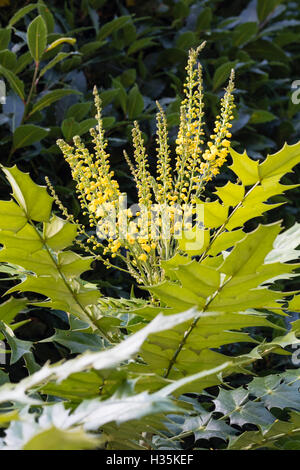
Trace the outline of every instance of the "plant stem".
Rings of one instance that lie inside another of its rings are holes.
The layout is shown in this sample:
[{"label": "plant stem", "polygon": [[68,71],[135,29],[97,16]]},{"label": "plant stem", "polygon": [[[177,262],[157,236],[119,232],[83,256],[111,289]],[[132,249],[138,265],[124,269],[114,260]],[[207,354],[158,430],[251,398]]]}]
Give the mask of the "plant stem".
[{"label": "plant stem", "polygon": [[[40,232],[35,225],[30,219],[29,221],[30,225],[34,228],[42,243],[59,274],[65,285],[80,308],[84,313],[88,320],[91,324],[94,329],[95,327],[95,326],[92,319],[90,314],[89,313],[84,307],[79,300],[76,294],[73,290],[71,286],[69,284],[65,276],[61,270],[59,266],[55,257],[51,252],[51,251],[42,236]],[[103,330],[97,326],[96,328],[97,328],[102,336],[111,344],[111,341]]]}]

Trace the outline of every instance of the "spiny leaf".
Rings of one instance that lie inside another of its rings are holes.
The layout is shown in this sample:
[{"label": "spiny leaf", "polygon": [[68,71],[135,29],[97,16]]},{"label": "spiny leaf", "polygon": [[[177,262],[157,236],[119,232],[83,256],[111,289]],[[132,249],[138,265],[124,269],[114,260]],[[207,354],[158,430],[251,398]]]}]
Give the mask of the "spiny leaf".
[{"label": "spiny leaf", "polygon": [[232,450],[249,450],[263,448],[273,448],[277,441],[291,433],[295,436],[300,434],[300,414],[296,412],[291,412],[289,422],[276,420],[273,424],[263,431],[247,431],[237,437],[230,437],[229,445],[228,448]]},{"label": "spiny leaf", "polygon": [[195,316],[195,311],[191,310],[182,314],[169,316],[158,315],[154,320],[142,329],[129,337],[119,344],[105,351],[86,353],[62,364],[52,365],[46,364],[40,370],[16,384],[6,384],[0,388],[0,403],[8,401],[15,401],[21,403],[29,403],[38,402],[27,395],[27,391],[33,389],[39,385],[44,384],[48,381],[61,381],[73,374],[93,368],[97,370],[111,369],[130,358],[139,351],[145,340],[151,333],[173,328],[174,326],[187,321]]},{"label": "spiny leaf", "polygon": [[197,201],[197,204],[200,204],[200,206],[203,206],[204,222],[204,226],[207,228],[215,228],[220,226],[226,221],[228,214],[228,208],[220,204],[218,200],[211,202],[207,202]]},{"label": "spiny leaf", "polygon": [[36,221],[43,221],[47,222],[49,220],[52,203],[52,199],[48,194],[46,188],[38,185],[33,182],[28,173],[24,173],[19,170],[16,165],[14,167],[8,168],[1,165],[1,167],[12,187],[13,191],[13,196],[19,205],[24,211],[28,219],[32,219]]},{"label": "spiny leaf", "polygon": [[52,249],[56,251],[61,250],[72,244],[73,241],[76,236],[77,232],[77,225],[68,222],[64,220],[55,215],[53,215],[50,221],[45,223],[43,229],[43,238],[45,243]]},{"label": "spiny leaf", "polygon": [[246,151],[242,154],[238,153],[232,149],[230,149],[230,153],[233,160],[233,164],[229,167],[238,177],[242,182],[244,186],[253,185],[260,180],[258,170],[258,162],[253,160],[248,157]]},{"label": "spiny leaf", "polygon": [[29,300],[25,299],[17,299],[13,297],[10,297],[9,299],[0,305],[0,320],[8,325],[14,320],[15,316],[25,308]]},{"label": "spiny leaf", "polygon": [[68,430],[58,429],[54,426],[50,428],[39,432],[26,442],[22,448],[22,450],[74,450],[82,449],[81,450],[93,449],[99,446],[101,439],[88,434],[81,429],[72,429]]},{"label": "spiny leaf", "polygon": [[285,262],[294,260],[298,258],[300,253],[296,248],[300,245],[300,224],[296,223],[289,229],[283,232],[277,236],[274,242],[273,248],[267,255],[265,259],[266,263],[279,262]]},{"label": "spiny leaf", "polygon": [[300,380],[295,380],[290,384],[288,379],[282,380],[282,376],[278,374],[274,374],[263,377],[255,377],[247,387],[251,394],[260,399],[264,403],[266,407],[270,409],[274,407],[282,409],[287,408],[296,409],[294,410],[300,411],[300,394],[299,392]]},{"label": "spiny leaf", "polygon": [[259,172],[261,180],[275,176],[279,179],[283,175],[292,170],[293,167],[299,162],[300,158],[300,142],[293,145],[289,145],[285,144],[283,148],[278,152],[276,154],[270,155],[267,158],[259,167]]},{"label": "spiny leaf", "polygon": [[242,185],[234,184],[233,183],[229,181],[226,185],[222,187],[218,187],[216,192],[215,193],[222,201],[226,206],[231,206],[235,207],[244,197],[245,193],[245,189]]},{"label": "spiny leaf", "polygon": [[221,272],[231,276],[237,275],[241,276],[247,274],[255,272],[257,269],[263,262],[267,255],[271,251],[275,239],[281,228],[279,223],[274,223],[276,224],[265,226],[261,225],[255,230],[249,234],[248,234],[240,241],[236,245],[230,254],[225,260],[223,264],[220,268]]},{"label": "spiny leaf", "polygon": [[224,232],[220,234],[212,244],[207,253],[209,255],[215,256],[219,253],[232,247],[239,241],[243,239],[246,235],[246,233],[241,229],[236,230]]},{"label": "spiny leaf", "polygon": [[24,212],[22,208],[16,204],[13,200],[8,201],[0,201],[0,230],[10,230],[16,232],[20,230],[27,223],[27,219]]},{"label": "spiny leaf", "polygon": [[82,353],[86,351],[98,351],[103,348],[103,344],[101,339],[98,335],[81,332],[72,331],[68,330],[56,330],[54,335],[39,342],[56,342],[60,344],[69,349],[71,353]]},{"label": "spiny leaf", "polygon": [[230,423],[242,426],[247,423],[255,424],[265,428],[275,421],[275,419],[271,413],[260,403],[256,403],[248,399],[249,392],[240,387],[234,390],[228,390],[220,389],[217,399],[213,400],[215,405],[215,411],[222,413],[224,415],[230,415]]},{"label": "spiny leaf", "polygon": [[0,331],[2,332],[6,339],[10,347],[11,353],[10,364],[14,364],[16,362],[26,353],[30,352],[30,351],[32,347],[32,342],[18,339],[14,334],[11,328],[9,328],[6,324],[1,321],[0,322]]}]

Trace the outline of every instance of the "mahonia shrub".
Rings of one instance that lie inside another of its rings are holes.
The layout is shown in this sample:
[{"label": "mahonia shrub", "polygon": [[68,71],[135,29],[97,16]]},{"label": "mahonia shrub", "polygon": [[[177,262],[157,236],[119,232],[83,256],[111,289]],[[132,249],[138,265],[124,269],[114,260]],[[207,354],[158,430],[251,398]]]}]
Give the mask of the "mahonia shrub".
[{"label": "mahonia shrub", "polygon": [[[205,139],[202,69],[197,57],[204,44],[197,49],[190,51],[186,69],[187,73],[180,113],[180,124],[176,144],[175,169],[172,168],[166,117],[162,108],[158,102],[156,143],[157,143],[156,177],[150,175],[148,159],[141,131],[136,121],[132,133],[134,149],[134,164],[124,152],[136,186],[138,199],[134,211],[127,208],[126,195],[122,194],[118,183],[110,166],[101,114],[101,101],[95,88],[94,91],[98,125],[90,130],[94,149],[92,154],[85,146],[79,136],[74,138],[74,147],[59,139],[58,144],[71,168],[72,176],[75,180],[83,214],[88,214],[90,227],[97,227],[97,235],[87,238],[93,245],[93,250],[102,249],[103,255],[118,256],[126,265],[128,270],[139,283],[152,285],[162,280],[165,274],[160,262],[169,259],[177,253],[179,246],[178,241],[182,236],[182,230],[192,230],[193,220],[200,223],[196,208],[197,202],[203,191],[206,183],[218,174],[229,152],[231,133],[233,104],[234,75],[233,70],[221,104],[220,115],[216,116],[215,126],[209,139]],[[111,266],[111,261],[105,261],[106,265]]]},{"label": "mahonia shrub", "polygon": [[[139,216],[122,207],[122,194],[110,166],[101,119],[101,104],[95,91],[98,126],[91,134],[95,150],[92,154],[77,137],[73,147],[63,142],[59,143],[71,167],[83,209],[89,216],[91,228],[97,230],[94,236],[65,209],[48,180],[51,195],[16,167],[1,167],[12,189],[12,198],[0,202],[0,270],[11,277],[12,285],[6,294],[15,294],[0,305],[0,342],[10,348],[9,365],[0,370],[0,449],[183,449],[215,448],[240,450],[261,449],[298,449],[300,436],[299,363],[292,350],[300,345],[300,320],[290,321],[289,312],[300,313],[300,291],[291,289],[289,283],[297,282],[300,224],[284,230],[280,221],[267,225],[259,224],[253,232],[244,230],[245,223],[281,205],[268,200],[298,186],[281,184],[280,180],[300,162],[300,143],[286,146],[261,162],[252,160],[246,153],[240,154],[229,147],[231,114],[233,106],[233,74],[226,90],[213,132],[206,145],[202,128],[203,113],[201,67],[196,65],[198,50],[190,52],[180,126],[176,146],[175,164],[171,165],[165,117],[160,105],[157,118],[157,174],[155,180],[150,174],[141,132],[137,124],[133,128],[134,163],[126,156],[137,186]],[[111,268],[111,257],[120,257],[131,274],[140,282],[146,284],[152,299],[102,297],[96,283],[86,281],[81,275],[91,269],[93,260],[102,259]],[[19,313],[29,310],[29,305],[67,318],[68,330],[56,329],[53,335],[40,341],[24,340],[18,337]],[[54,364],[37,364],[34,353],[37,344],[44,341],[67,348],[77,356]],[[164,240],[162,215],[157,236],[149,239],[142,231],[150,227],[143,219],[159,203],[170,213],[170,239]],[[237,179],[215,189],[216,200],[203,200],[204,185],[219,172],[222,164],[229,153],[232,159],[230,169]],[[181,238],[176,238],[176,213],[192,205],[192,213]],[[23,360],[29,376],[16,383],[10,383],[7,368]],[[114,208],[118,214],[115,239],[111,215],[104,213]],[[127,238],[120,238],[124,210],[126,217]],[[53,202],[60,206],[64,219],[53,213]],[[81,255],[72,247],[76,243],[90,255]],[[198,233],[202,236],[192,243],[190,236]],[[205,216],[200,221],[196,218],[202,211]],[[275,362],[272,358],[279,355],[280,361]]]}]

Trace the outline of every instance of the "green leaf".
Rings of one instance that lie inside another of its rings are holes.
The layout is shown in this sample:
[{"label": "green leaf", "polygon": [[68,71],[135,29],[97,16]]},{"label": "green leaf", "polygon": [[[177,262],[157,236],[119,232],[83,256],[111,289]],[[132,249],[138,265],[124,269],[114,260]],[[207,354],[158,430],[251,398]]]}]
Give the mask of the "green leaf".
[{"label": "green leaf", "polygon": [[53,103],[61,99],[66,96],[73,94],[77,94],[77,95],[81,94],[79,91],[71,89],[58,89],[49,92],[43,96],[34,104],[32,109],[29,115],[31,115],[49,106]]},{"label": "green leaf", "polygon": [[203,299],[192,293],[188,288],[180,286],[180,285],[166,281],[164,282],[155,286],[149,287],[148,286],[148,290],[153,293],[159,298],[167,305],[176,309],[176,311],[183,311],[189,309],[194,306],[199,306],[201,309],[201,299],[203,307]]},{"label": "green leaf", "polygon": [[229,446],[229,450],[253,450],[263,448],[263,449],[267,448],[276,449],[274,445],[278,439],[279,440],[292,434],[296,437],[299,436],[300,431],[299,420],[299,413],[295,412],[291,412],[290,417],[290,422],[277,420],[265,431],[248,431],[243,433],[237,437],[230,437]]},{"label": "green leaf", "polygon": [[32,56],[36,63],[38,63],[45,51],[47,42],[47,27],[43,17],[39,15],[29,24],[27,32],[27,41],[29,50]]},{"label": "green leaf", "polygon": [[85,56],[91,54],[92,54],[98,50],[101,47],[106,43],[103,41],[92,41],[94,42],[89,42],[85,44],[80,48],[79,52]]},{"label": "green leaf", "polygon": [[243,239],[246,235],[246,233],[241,229],[236,230],[224,232],[220,234],[212,244],[207,254],[214,256],[219,255],[217,254],[232,247],[239,241]]},{"label": "green leaf", "polygon": [[112,83],[114,87],[118,90],[118,94],[116,95],[115,102],[116,106],[120,106],[124,114],[126,114],[127,100],[127,94],[125,89],[120,80],[116,79],[112,79]]},{"label": "green leaf", "polygon": [[283,262],[292,261],[299,258],[299,251],[294,249],[299,246],[300,242],[300,224],[297,223],[289,229],[277,236],[272,249],[267,255],[265,259],[266,263]]},{"label": "green leaf", "polygon": [[243,186],[241,185],[233,184],[232,182],[228,181],[226,185],[222,187],[218,187],[216,192],[215,193],[222,201],[226,206],[230,206],[234,207],[240,202],[243,200],[245,194],[245,190]]},{"label": "green leaf", "polygon": [[[0,422],[2,428],[12,421],[20,419],[19,418],[19,414],[17,410],[12,410],[14,411],[1,413],[0,418]],[[0,385],[1,383],[1,378],[0,380]]]},{"label": "green leaf", "polygon": [[49,429],[39,432],[26,443],[22,448],[22,450],[67,450],[76,450],[80,449],[83,450],[94,449],[99,445],[100,439],[89,435],[81,429],[67,430],[58,429],[54,426]]},{"label": "green leaf", "polygon": [[17,60],[16,55],[12,52],[8,50],[2,50],[4,51],[0,51],[0,64],[7,69],[12,70],[14,70],[16,66]]},{"label": "green leaf", "polygon": [[191,231],[184,231],[182,238],[178,239],[180,249],[186,251],[190,256],[194,256],[200,255],[208,248],[210,240],[210,230],[202,230],[195,226]]},{"label": "green leaf", "polygon": [[32,347],[32,342],[28,341],[24,341],[17,338],[16,337],[13,332],[11,328],[9,328],[6,324],[1,321],[0,322],[0,330],[4,335],[10,347],[11,353],[10,364],[13,364],[17,362],[24,354],[29,353]]},{"label": "green leaf", "polygon": [[228,216],[228,207],[222,206],[218,200],[217,200],[212,202],[207,202],[197,201],[197,204],[203,205],[204,215],[204,224],[205,228],[215,228],[221,226],[226,220]]},{"label": "green leaf", "polygon": [[190,31],[186,31],[182,33],[181,33],[177,39],[176,42],[176,47],[180,48],[181,49],[189,50],[192,47],[196,45],[198,40],[196,35],[194,32]]},{"label": "green leaf", "polygon": [[25,98],[24,89],[24,83],[11,71],[0,65],[0,74],[4,76],[9,83],[11,87],[15,92],[15,93],[19,95],[22,100],[26,99]]},{"label": "green leaf", "polygon": [[256,184],[260,180],[258,170],[258,162],[253,160],[248,157],[246,151],[242,154],[238,153],[232,149],[230,149],[230,153],[233,161],[233,164],[229,167],[238,177],[242,182],[244,186]]},{"label": "green leaf", "polygon": [[29,300],[25,299],[17,299],[13,297],[10,297],[7,301],[1,304],[0,305],[0,320],[8,325],[14,320],[15,316],[25,308]]},{"label": "green leaf", "polygon": [[282,382],[282,378],[280,374],[269,375],[265,377],[255,377],[247,386],[250,393],[261,400],[268,409],[275,407],[280,409],[289,408],[300,411],[300,396],[299,392],[300,380],[294,380],[293,383],[288,383],[289,379]]},{"label": "green leaf", "polygon": [[17,64],[15,70],[15,74],[19,74],[21,72],[31,63],[32,63],[32,59],[31,55],[29,51],[27,51],[18,58]]},{"label": "green leaf", "polygon": [[121,73],[120,79],[122,83],[125,87],[129,87],[133,85],[135,83],[136,79],[136,70],[133,68],[125,70],[122,74]]},{"label": "green leaf", "polygon": [[215,411],[223,414],[224,415],[230,415],[230,423],[241,427],[245,424],[250,423],[265,428],[272,424],[275,420],[274,416],[260,403],[256,403],[248,400],[245,404],[248,397],[249,393],[241,387],[234,390],[226,390],[220,389],[220,391],[217,399],[213,400],[215,407]]},{"label": "green leaf", "polygon": [[257,11],[258,17],[260,22],[264,21],[270,13],[272,13],[275,8],[280,4],[282,3],[282,0],[257,0]]},{"label": "green leaf", "polygon": [[103,39],[122,28],[130,21],[131,21],[131,16],[122,16],[104,24],[100,30],[97,36],[98,41]]},{"label": "green leaf", "polygon": [[49,70],[55,66],[55,65],[63,60],[71,54],[68,53],[60,52],[49,62],[43,67],[40,73],[40,77],[41,77]]},{"label": "green leaf", "polygon": [[295,295],[291,301],[289,301],[289,310],[291,311],[300,312],[300,297],[298,294],[296,297]]},{"label": "green leaf", "polygon": [[191,263],[180,265],[176,273],[178,278],[182,285],[190,285],[191,292],[205,299],[214,293],[218,288],[220,284],[220,273],[213,268],[203,265],[193,260]]},{"label": "green leaf", "polygon": [[288,57],[282,48],[278,46],[273,42],[261,39],[251,42],[245,46],[245,51],[252,56],[254,60],[263,59],[261,60],[278,61],[285,63],[288,61]]},{"label": "green leaf", "polygon": [[52,199],[48,194],[46,188],[38,185],[33,182],[28,173],[21,172],[16,166],[9,168],[3,167],[1,164],[1,167],[12,187],[13,191],[13,197],[24,211],[28,219],[32,219],[36,221],[48,221],[50,217],[50,213],[52,204]]},{"label": "green leaf", "polygon": [[13,15],[8,24],[9,26],[13,26],[16,23],[27,14],[31,12],[33,9],[37,8],[37,4],[30,4],[20,9]]},{"label": "green leaf", "polygon": [[196,24],[196,28],[198,33],[200,33],[202,32],[210,29],[211,23],[213,16],[212,9],[209,7],[205,7],[198,16]]},{"label": "green leaf", "polygon": [[144,102],[143,97],[139,91],[138,85],[134,85],[130,91],[127,98],[127,111],[128,117],[129,119],[133,119],[140,115],[142,112],[144,108]]},{"label": "green leaf", "polygon": [[79,125],[77,133],[80,137],[83,133],[84,134],[90,130],[90,129],[95,127],[97,124],[97,120],[94,118],[89,118],[85,120],[80,122]]},{"label": "green leaf", "polygon": [[142,38],[133,42],[128,49],[127,53],[129,55],[133,54],[142,49],[143,50],[156,44],[151,38]]},{"label": "green leaf", "polygon": [[250,121],[251,124],[259,124],[273,121],[274,120],[277,118],[274,114],[268,111],[258,109],[254,111],[251,116]]},{"label": "green leaf", "polygon": [[263,263],[266,256],[271,250],[275,239],[281,228],[279,223],[275,223],[272,225],[260,225],[257,229],[252,232],[247,234],[242,240],[238,242],[232,251],[229,256],[227,256],[222,266],[220,267],[221,271],[229,276],[239,275],[240,276],[255,272],[262,263]]},{"label": "green leaf", "polygon": [[67,142],[71,141],[72,138],[76,135],[78,135],[80,125],[75,120],[73,117],[71,117],[64,120],[63,120],[61,128],[64,137]]},{"label": "green leaf", "polygon": [[103,348],[102,339],[98,335],[68,330],[56,330],[54,335],[39,342],[56,342],[69,349],[71,353],[82,353],[86,351],[98,351]]},{"label": "green leaf", "polygon": [[0,230],[7,230],[8,226],[10,231],[16,232],[20,230],[27,223],[27,219],[24,212],[21,207],[16,204],[13,200],[8,201],[0,201]]},{"label": "green leaf", "polygon": [[31,124],[26,124],[18,127],[15,132],[13,136],[13,145],[14,149],[22,148],[31,145],[36,142],[41,140],[47,136],[50,130]]},{"label": "green leaf", "polygon": [[72,45],[76,43],[76,39],[71,37],[61,37],[54,41],[49,45],[45,51],[46,52],[48,52],[52,50],[58,46],[65,43],[70,44]]},{"label": "green leaf", "polygon": [[60,218],[55,215],[53,215],[50,221],[45,223],[43,229],[43,238],[45,243],[52,249],[56,251],[61,250],[71,245],[73,241],[76,236],[78,227],[74,224],[68,222]]},{"label": "green leaf", "polygon": [[66,113],[66,118],[70,118],[71,117],[75,119],[77,121],[81,121],[88,113],[91,107],[91,102],[85,102],[83,103],[77,103],[73,105],[69,108],[68,109]]},{"label": "green leaf", "polygon": [[43,18],[46,24],[48,33],[52,33],[54,29],[55,23],[54,17],[53,16],[51,12],[45,3],[41,0],[39,0],[38,3],[38,11],[39,13]]},{"label": "green leaf", "polygon": [[196,312],[190,311],[183,314],[170,316],[158,315],[153,321],[136,333],[132,335],[119,344],[108,350],[95,352],[85,353],[85,355],[69,360],[63,364],[59,363],[55,365],[45,364],[39,371],[16,384],[10,384],[0,388],[0,403],[4,403],[8,401],[16,401],[20,403],[32,403],[34,400],[28,396],[26,392],[41,384],[45,385],[48,382],[56,382],[64,380],[73,374],[94,368],[99,371],[103,370],[114,369],[121,363],[129,359],[138,352],[146,339],[152,333],[162,331],[173,327],[192,318]]},{"label": "green leaf", "polygon": [[0,50],[4,50],[7,49],[11,39],[11,28],[0,28]]},{"label": "green leaf", "polygon": [[119,94],[119,90],[118,88],[116,89],[109,89],[104,91],[99,94],[101,101],[103,109],[104,108],[114,100]]},{"label": "green leaf", "polygon": [[249,22],[247,23],[243,23],[236,27],[233,33],[233,42],[234,46],[238,47],[242,46],[248,42],[256,35],[258,31],[258,27],[257,23],[253,22]]},{"label": "green leaf", "polygon": [[213,91],[219,89],[222,84],[227,80],[228,80],[232,69],[234,69],[236,62],[226,62],[218,67],[215,72],[213,78]]},{"label": "green leaf", "polygon": [[264,162],[262,162],[259,168],[260,179],[269,178],[275,176],[279,178],[291,170],[300,160],[300,142],[293,145],[289,145],[285,144],[281,150],[273,155],[269,155]]}]

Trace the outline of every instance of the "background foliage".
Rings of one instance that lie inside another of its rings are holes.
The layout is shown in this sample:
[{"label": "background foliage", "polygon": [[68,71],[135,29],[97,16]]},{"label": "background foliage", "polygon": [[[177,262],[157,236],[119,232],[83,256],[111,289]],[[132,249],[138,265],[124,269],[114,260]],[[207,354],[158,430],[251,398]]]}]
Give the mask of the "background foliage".
[{"label": "background foliage", "polygon": [[[53,362],[89,351],[103,355],[108,341],[119,342],[125,338],[125,331],[137,335],[158,312],[149,308],[143,299],[146,295],[135,288],[138,299],[130,295],[132,280],[119,272],[106,270],[100,263],[92,263],[93,271],[86,271],[93,259],[83,258],[79,249],[67,250],[76,235],[76,225],[62,221],[55,207],[50,218],[51,197],[15,169],[10,172],[21,187],[21,194],[32,194],[30,222],[25,220],[20,205],[9,203],[9,183],[1,171],[0,196],[7,201],[1,212],[1,244],[5,245],[0,258],[1,293],[16,291],[17,282],[23,281],[26,294],[5,295],[0,306],[1,334],[11,352],[0,378],[0,384],[7,383],[7,391],[0,391],[3,412],[13,394],[24,407],[20,422],[14,409],[0,419],[5,427],[9,425],[3,446],[32,448],[55,448],[63,441],[68,448],[91,448],[105,444],[113,448],[149,445],[156,448],[219,448],[248,449],[260,447],[288,449],[299,448],[299,376],[287,355],[265,354],[262,346],[252,349],[253,343],[265,337],[273,350],[296,343],[297,321],[288,339],[284,337],[288,321],[274,313],[244,318],[243,331],[217,332],[213,320],[206,318],[199,319],[214,336],[204,349],[205,363],[234,372],[224,388],[217,387],[220,370],[214,370],[205,377],[190,379],[188,389],[198,393],[181,396],[179,405],[190,412],[179,415],[174,392],[183,393],[182,373],[172,376],[174,389],[164,391],[168,383],[157,368],[178,343],[190,314],[185,314],[174,329],[170,318],[161,324],[155,323],[148,341],[148,330],[132,351],[124,344],[118,359],[101,371],[92,352],[84,356],[93,366],[81,367],[79,355],[77,372],[72,374],[62,367],[58,372],[41,369],[47,377],[40,390],[40,381],[14,383],[39,369],[49,358]],[[8,94],[0,113],[1,163],[6,167],[16,163],[20,170],[29,171],[35,182],[43,185],[47,174],[65,203],[77,217],[81,217],[70,175],[55,141],[62,137],[69,142],[75,134],[84,135],[95,124],[92,88],[97,84],[104,107],[104,125],[108,134],[113,166],[124,190],[134,197],[133,186],[122,157],[122,149],[130,146],[132,122],[136,119],[141,123],[150,156],[154,154],[156,99],[166,110],[171,136],[174,142],[188,49],[205,40],[207,44],[201,56],[204,73],[207,126],[211,125],[231,67],[236,69],[236,117],[233,128],[233,148],[240,153],[246,149],[249,156],[259,162],[282,147],[284,143],[295,144],[300,136],[300,106],[291,103],[292,83],[299,78],[300,11],[297,1],[263,0],[226,1],[219,0],[139,1],[74,0],[30,3],[19,0],[0,5],[0,75],[6,82]],[[299,190],[295,189],[286,196],[277,187],[273,188],[271,203],[287,203],[262,215],[263,210],[245,215],[246,233],[280,218],[288,229],[299,217]],[[118,421],[91,421],[90,417],[99,409],[99,388],[108,406],[118,400],[118,416],[129,407],[128,400],[140,401],[142,406]],[[29,413],[26,390],[37,390],[69,400],[65,410],[60,403],[44,408],[35,403],[35,415]],[[189,373],[204,373],[192,367],[195,352],[193,348],[182,355],[181,373],[189,362]],[[298,287],[292,276],[288,282],[279,278],[274,282],[277,290],[292,292]],[[299,182],[299,168],[285,176],[292,166],[283,170],[281,182],[286,185]],[[198,276],[180,263],[179,282],[190,284],[190,276]],[[142,363],[130,367],[123,362],[138,353],[148,362],[148,371]],[[51,298],[48,281],[27,274],[51,275],[56,292]],[[234,177],[226,168],[215,182],[219,187]],[[223,353],[240,358],[241,364],[224,364]],[[287,241],[294,251],[300,238],[296,229]],[[102,441],[89,434],[100,425],[103,430]],[[190,309],[191,304],[177,298],[181,311]],[[147,431],[149,443],[139,443],[141,433]],[[297,315],[299,307],[296,299],[289,309]],[[171,279],[177,276],[178,266],[170,266]],[[251,306],[267,314],[259,300]],[[100,298],[99,289],[115,299]],[[206,195],[215,199],[213,184]],[[93,309],[87,308],[92,295],[94,300]],[[172,307],[172,301],[163,297],[164,302]],[[200,341],[196,327],[194,342]],[[41,250],[46,239],[48,250]],[[252,372],[260,376],[251,380]],[[293,250],[290,260],[297,258]],[[33,41],[39,33],[39,43]],[[47,305],[44,295],[51,299]],[[15,252],[22,242],[22,250]]]}]

